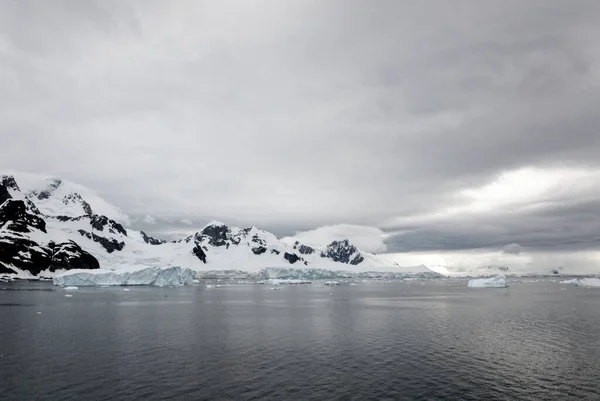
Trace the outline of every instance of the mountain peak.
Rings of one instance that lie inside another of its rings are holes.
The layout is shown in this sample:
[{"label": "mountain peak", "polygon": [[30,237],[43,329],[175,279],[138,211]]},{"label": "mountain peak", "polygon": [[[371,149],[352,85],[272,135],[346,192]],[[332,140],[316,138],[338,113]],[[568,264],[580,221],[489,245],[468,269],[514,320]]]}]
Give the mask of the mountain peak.
[{"label": "mountain peak", "polygon": [[42,213],[47,216],[58,216],[77,217],[96,214],[103,215],[124,224],[129,225],[129,217],[121,211],[121,209],[109,203],[94,191],[84,186],[65,179],[47,175],[18,172],[13,172],[5,177],[13,178],[8,182],[18,183],[24,196],[33,201]]}]

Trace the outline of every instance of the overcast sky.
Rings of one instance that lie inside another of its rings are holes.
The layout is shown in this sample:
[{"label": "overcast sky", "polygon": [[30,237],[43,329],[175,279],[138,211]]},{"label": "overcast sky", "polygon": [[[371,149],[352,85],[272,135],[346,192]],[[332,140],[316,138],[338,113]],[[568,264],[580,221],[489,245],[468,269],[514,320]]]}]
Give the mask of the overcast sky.
[{"label": "overcast sky", "polygon": [[537,250],[589,251],[600,248],[600,0],[346,1],[158,1],[146,0],[50,1],[4,0],[0,2],[0,169],[50,173],[89,186],[133,217],[153,216],[155,222],[138,220],[140,227],[155,226],[154,232],[179,230],[214,219],[240,225],[255,225],[283,235],[324,226],[350,224],[381,228],[386,235],[387,252],[498,250],[510,255]]}]

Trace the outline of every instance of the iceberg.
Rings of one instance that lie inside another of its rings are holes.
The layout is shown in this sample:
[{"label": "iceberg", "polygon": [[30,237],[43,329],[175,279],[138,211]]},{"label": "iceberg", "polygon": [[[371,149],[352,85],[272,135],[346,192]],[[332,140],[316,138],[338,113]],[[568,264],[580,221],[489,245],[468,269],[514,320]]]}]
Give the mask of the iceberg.
[{"label": "iceberg", "polygon": [[585,279],[580,279],[575,282],[576,286],[585,287],[600,287],[600,278],[583,278]]},{"label": "iceberg", "polygon": [[298,279],[270,279],[269,281],[268,279],[268,283],[276,285],[287,284],[312,284],[312,281],[308,280]]},{"label": "iceberg", "polygon": [[471,279],[468,283],[468,287],[473,288],[509,288],[509,282],[507,278],[503,275],[499,275],[489,278],[485,278]]},{"label": "iceberg", "polygon": [[175,267],[169,267],[163,268],[155,267],[141,268],[143,269],[118,271],[106,270],[72,270],[54,277],[53,281],[54,285],[61,286],[122,286],[139,285],[162,286],[179,286],[193,283],[194,275],[193,271],[187,268]]}]

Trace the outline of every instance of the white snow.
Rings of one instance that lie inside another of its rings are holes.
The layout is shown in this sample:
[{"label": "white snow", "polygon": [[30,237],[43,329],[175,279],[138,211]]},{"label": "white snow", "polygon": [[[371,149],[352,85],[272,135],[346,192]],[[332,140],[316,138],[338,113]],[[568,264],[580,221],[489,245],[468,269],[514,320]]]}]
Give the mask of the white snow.
[{"label": "white snow", "polygon": [[501,275],[497,275],[497,276],[489,278],[485,278],[473,279],[469,280],[468,287],[473,288],[505,288],[509,287],[509,281],[505,276]]},{"label": "white snow", "polygon": [[580,279],[575,283],[577,286],[586,287],[600,287],[600,278],[583,278],[585,279]]},{"label": "white snow", "polygon": [[73,270],[56,276],[53,280],[54,285],[65,286],[120,286],[127,285],[178,286],[186,284],[191,284],[193,280],[193,273],[190,269],[178,267],[168,267],[164,268],[154,267],[148,267],[135,270],[123,270],[119,271],[101,270]]}]

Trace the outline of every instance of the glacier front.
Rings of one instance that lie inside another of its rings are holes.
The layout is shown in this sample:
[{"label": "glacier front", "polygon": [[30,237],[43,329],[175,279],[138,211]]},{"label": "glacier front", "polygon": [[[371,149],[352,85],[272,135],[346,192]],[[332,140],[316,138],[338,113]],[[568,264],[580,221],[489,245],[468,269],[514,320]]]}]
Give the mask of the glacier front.
[{"label": "glacier front", "polygon": [[507,278],[503,275],[498,275],[490,278],[471,279],[468,283],[468,287],[473,288],[509,288],[509,282]]},{"label": "glacier front", "polygon": [[54,285],[61,286],[127,286],[138,285],[161,286],[180,286],[193,283],[194,275],[193,271],[188,268],[174,267],[145,267],[147,268],[121,270],[117,271],[107,270],[72,270],[54,277],[53,281]]}]

